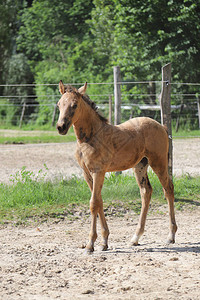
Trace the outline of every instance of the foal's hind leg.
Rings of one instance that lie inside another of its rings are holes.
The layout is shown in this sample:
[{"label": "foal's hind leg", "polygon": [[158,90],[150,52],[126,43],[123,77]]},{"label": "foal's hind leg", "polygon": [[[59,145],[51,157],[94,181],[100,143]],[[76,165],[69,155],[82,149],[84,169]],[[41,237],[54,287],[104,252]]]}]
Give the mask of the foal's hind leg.
[{"label": "foal's hind leg", "polygon": [[168,236],[167,243],[175,243],[175,234],[177,230],[177,227],[175,219],[174,204],[174,187],[172,182],[168,174],[168,165],[166,162],[164,165],[164,161],[163,159],[162,163],[157,160],[154,162],[150,162],[150,164],[152,168],[157,175],[163,187],[164,195],[168,202],[169,211],[170,223],[170,231]]},{"label": "foal's hind leg", "polygon": [[148,160],[144,157],[140,162],[139,164],[134,167],[134,171],[137,182],[140,189],[141,198],[142,202],[142,207],[138,223],[135,234],[131,240],[132,245],[138,245],[139,237],[143,234],[148,210],[152,192],[152,188],[149,181],[147,173],[148,164]]}]

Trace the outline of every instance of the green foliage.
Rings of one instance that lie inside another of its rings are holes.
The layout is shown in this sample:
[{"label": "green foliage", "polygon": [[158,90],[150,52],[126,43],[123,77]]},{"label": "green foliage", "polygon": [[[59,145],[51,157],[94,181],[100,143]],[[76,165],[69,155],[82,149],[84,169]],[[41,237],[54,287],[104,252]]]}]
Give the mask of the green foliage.
[{"label": "green foliage", "polygon": [[8,105],[8,99],[4,98],[1,99],[0,112],[0,126],[4,126],[9,127],[12,123],[13,117],[14,119],[15,112],[15,108],[12,104]]},{"label": "green foliage", "polygon": [[[170,61],[173,67],[173,79],[184,81],[192,80],[199,81],[195,74],[199,64],[199,41],[198,36],[199,20],[199,2],[187,1],[148,1],[142,4],[141,1],[120,1],[114,1],[119,4],[116,6],[117,10],[116,16],[121,22],[118,27],[118,38],[128,42],[128,46],[124,46],[126,43],[122,43],[124,50],[122,53],[117,54],[118,61],[122,59],[123,64],[127,66],[127,59],[133,54],[131,66],[132,68],[131,73],[136,75],[139,79],[154,79],[159,77],[161,66]],[[131,44],[133,47],[133,51],[131,51]],[[128,54],[124,56],[124,52]]]},{"label": "green foliage", "polygon": [[[59,0],[55,0],[51,1],[47,0],[41,1],[33,1],[32,6],[23,10],[20,20],[21,19],[22,24],[19,31],[18,40],[18,48],[25,51],[30,60],[34,61],[49,59],[51,55],[60,57],[59,61],[64,60],[63,49],[68,47],[70,42],[81,41],[84,33],[88,31],[88,26],[84,21],[89,17],[91,9],[93,5],[91,1],[87,0],[81,0],[77,1],[71,0],[67,1]],[[59,46],[60,50],[57,52]]]},{"label": "green foliage", "polygon": [[68,69],[66,81],[79,80],[80,72],[89,77],[92,71],[93,78],[101,72],[105,82],[108,79],[112,65],[120,64],[124,79],[159,80],[161,66],[170,61],[173,67],[173,78],[178,80],[187,81],[198,81],[199,51],[199,39],[198,35],[199,23],[199,3],[188,0],[172,1],[165,1],[149,0],[142,4],[141,1],[113,0],[106,1],[72,0],[66,2],[62,0],[56,1],[42,0],[32,2],[31,6],[22,8],[17,6],[20,28],[16,35],[18,51],[23,51],[28,58],[35,76],[38,72],[34,68],[42,62],[50,69],[56,67],[56,72],[63,69]]},{"label": "green foliage", "polygon": [[[188,82],[199,82],[200,59],[199,18],[200,5],[199,1],[184,0],[176,1],[172,0],[166,1],[148,0],[143,3],[138,0],[134,1],[126,0],[108,0],[104,1],[96,0],[71,0],[67,1],[59,0],[16,1],[4,0],[0,5],[1,21],[0,74],[0,83],[3,79],[5,83],[58,83],[60,79],[67,83],[100,82],[112,82],[112,68],[115,64],[120,66],[123,81],[161,80],[161,67],[166,63],[171,62],[173,81]],[[41,104],[50,103],[54,104],[57,100],[58,94],[57,87],[43,87],[36,88],[37,101]],[[124,94],[134,95],[142,93],[147,94],[151,88],[147,85],[126,85],[122,87]],[[52,114],[53,105],[45,108],[41,106],[39,111],[38,124],[45,124]],[[89,86],[89,94],[112,94],[113,86],[107,86],[96,86]],[[194,87],[183,86],[181,93],[198,92],[199,87]],[[134,102],[139,100],[139,96],[126,96],[122,102]],[[148,99],[142,99],[143,102],[147,100],[154,105],[158,100],[153,96]],[[173,94],[178,93],[179,87],[173,87]],[[181,99],[172,98],[172,102],[176,104]],[[45,99],[40,95],[52,95]],[[156,86],[153,90],[161,88]],[[94,99],[97,103],[99,99]]]},{"label": "green foliage", "polygon": [[15,0],[1,0],[0,5],[0,29],[1,27],[0,34],[0,83],[4,83],[4,76],[6,72],[5,64],[14,51],[15,45],[14,41],[17,34],[17,30],[19,26],[19,24],[17,18],[18,11],[21,9],[21,1]]},{"label": "green foliage", "polygon": [[[13,83],[18,84],[25,84],[29,83],[33,81],[33,76],[30,70],[30,66],[29,65],[26,57],[22,54],[16,54],[11,56],[7,61],[5,68],[6,71],[4,75],[4,79],[7,85],[4,89],[4,93],[5,97],[8,96],[7,104],[9,105],[10,109],[7,114],[7,119],[9,119],[9,123],[13,125],[18,125],[18,121],[15,116],[21,114],[22,107],[19,105],[24,103],[29,104],[36,103],[34,98],[32,98],[34,93],[32,87],[16,86],[9,86],[13,84]],[[29,122],[31,118],[30,114],[31,115],[34,111],[34,107],[29,107],[29,109],[26,109],[26,113],[29,117]]]},{"label": "green foliage", "polygon": [[[23,53],[18,53],[20,54],[13,54],[9,59],[7,62],[6,68],[6,72],[4,75],[4,79],[7,84],[24,84],[29,83],[33,81],[33,79],[29,64],[27,58]],[[24,88],[24,87],[17,86],[19,87],[11,87],[7,86],[9,87],[5,87],[4,94],[8,95],[10,93],[14,95],[27,95],[27,91],[28,92],[30,93],[34,91],[29,87],[25,89]]]}]

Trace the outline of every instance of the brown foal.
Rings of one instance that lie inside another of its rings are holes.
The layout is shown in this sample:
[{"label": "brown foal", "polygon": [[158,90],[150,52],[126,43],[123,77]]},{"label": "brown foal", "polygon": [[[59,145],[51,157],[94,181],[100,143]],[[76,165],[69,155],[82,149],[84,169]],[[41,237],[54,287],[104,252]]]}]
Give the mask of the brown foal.
[{"label": "brown foal", "polygon": [[168,135],[164,127],[154,120],[146,117],[134,118],[126,122],[116,126],[108,124],[107,120],[98,113],[96,106],[85,93],[87,88],[87,83],[82,87],[77,90],[71,86],[65,86],[60,80],[59,89],[62,96],[58,103],[60,112],[57,127],[58,132],[62,135],[67,134],[69,128],[73,125],[77,140],[77,148],[76,157],[80,166],[83,170],[85,179],[91,191],[90,209],[91,211],[91,229],[89,235],[89,241],[86,247],[87,252],[94,252],[94,244],[97,237],[96,226],[98,214],[100,220],[102,237],[101,246],[101,250],[107,250],[109,232],[103,209],[103,203],[101,193],[106,172],[120,171],[133,168],[140,191],[142,202],[142,206],[138,224],[134,235],[131,241],[132,245],[138,245],[138,241],[144,231],[145,223],[152,192],[152,188],[147,175],[147,169],[149,165],[157,175],[163,187],[164,194],[168,202],[170,221],[170,231],[168,237],[168,243],[174,243],[177,229],[174,210],[174,191],[173,184],[168,175]]}]

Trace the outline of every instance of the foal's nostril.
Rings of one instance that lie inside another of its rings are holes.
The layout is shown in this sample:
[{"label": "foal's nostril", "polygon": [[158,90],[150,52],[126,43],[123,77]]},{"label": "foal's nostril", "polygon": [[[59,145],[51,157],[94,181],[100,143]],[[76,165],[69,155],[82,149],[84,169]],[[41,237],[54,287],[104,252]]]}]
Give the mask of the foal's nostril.
[{"label": "foal's nostril", "polygon": [[64,129],[64,126],[62,125],[57,125],[56,127],[59,133],[62,133]]},{"label": "foal's nostril", "polygon": [[61,125],[60,127],[57,123],[56,127],[59,132],[61,129]]},{"label": "foal's nostril", "polygon": [[67,128],[65,124],[63,124],[62,129],[63,131],[67,129],[65,128]]},{"label": "foal's nostril", "polygon": [[57,130],[58,130],[59,134],[64,135],[66,134],[70,126],[70,122],[66,120],[67,121],[58,122],[56,126]]},{"label": "foal's nostril", "polygon": [[56,127],[59,133],[62,133],[66,131],[67,127],[65,123],[61,124],[63,125],[58,125],[58,123]]}]

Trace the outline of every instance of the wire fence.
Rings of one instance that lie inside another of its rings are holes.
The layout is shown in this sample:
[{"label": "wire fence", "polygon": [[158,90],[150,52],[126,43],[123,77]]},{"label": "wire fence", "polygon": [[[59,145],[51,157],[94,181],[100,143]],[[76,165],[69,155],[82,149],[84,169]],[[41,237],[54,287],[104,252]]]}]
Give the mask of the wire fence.
[{"label": "wire fence", "polygon": [[[53,126],[59,114],[56,108],[56,104],[60,97],[56,84],[40,83],[42,84],[18,84],[0,85],[2,91],[7,91],[0,94],[0,126],[12,125],[21,126],[23,124],[40,124],[51,123]],[[160,121],[160,93],[161,81],[141,81],[133,82],[130,81],[126,82],[117,82],[121,87],[121,100],[122,122],[130,118],[140,116],[148,116]],[[181,128],[200,129],[200,83],[175,83],[171,82],[171,109],[172,123],[177,132]],[[114,104],[113,87],[113,82],[108,83],[88,83],[89,89],[88,93],[90,97],[97,105],[104,115],[104,116],[109,117],[110,101]],[[45,93],[39,94],[34,93],[28,94],[28,88],[33,88],[33,90],[41,86],[49,88],[53,88],[52,93]],[[90,93],[90,86],[106,85],[106,93]],[[150,83],[154,85],[154,92],[149,91],[148,87]],[[74,86],[80,86],[84,83],[73,83]],[[140,87],[135,90],[134,87]]]}]

